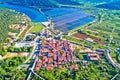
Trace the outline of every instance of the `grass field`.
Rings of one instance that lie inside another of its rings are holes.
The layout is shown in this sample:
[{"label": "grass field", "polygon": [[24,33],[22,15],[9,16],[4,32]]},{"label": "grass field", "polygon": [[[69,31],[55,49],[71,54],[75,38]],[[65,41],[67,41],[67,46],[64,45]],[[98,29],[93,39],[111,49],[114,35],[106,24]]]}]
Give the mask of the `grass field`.
[{"label": "grass field", "polygon": [[101,45],[100,45],[97,43],[88,42],[74,37],[72,36],[67,36],[66,34],[65,39],[79,44],[84,45],[88,45],[88,46],[98,49],[96,48],[105,49],[105,47]]},{"label": "grass field", "polygon": [[116,64],[120,66],[120,62],[119,55],[118,55],[113,51],[111,51],[111,54],[110,54],[115,63],[118,63]]},{"label": "grass field", "polygon": [[31,26],[27,26],[24,31],[20,34],[18,40],[20,40],[21,41],[25,35],[27,31],[31,28]]},{"label": "grass field", "polygon": [[45,27],[41,24],[34,24],[33,27],[28,31],[31,33],[38,33]]},{"label": "grass field", "polygon": [[[76,28],[68,32],[72,34],[73,33],[79,30],[80,30],[86,34],[88,34],[88,35],[96,37],[105,41],[105,45],[108,45],[109,43],[109,47],[115,49],[119,47],[120,45],[120,22],[119,24],[120,20],[120,16],[119,18],[120,12],[120,11],[116,10],[110,10],[97,8],[93,7],[94,4],[85,3],[84,8],[82,5],[81,8],[83,8],[86,13],[93,14],[96,16],[96,20],[95,21],[84,25]],[[120,65],[120,61],[118,60],[119,56],[118,58],[114,50],[110,52],[112,53],[110,54],[114,61],[119,65]],[[98,47],[96,46],[95,45],[95,44],[90,45],[93,46]],[[90,7],[88,9],[88,5],[92,7]],[[102,45],[98,44],[96,45],[100,45],[102,48]],[[105,49],[107,49],[106,46]]]}]

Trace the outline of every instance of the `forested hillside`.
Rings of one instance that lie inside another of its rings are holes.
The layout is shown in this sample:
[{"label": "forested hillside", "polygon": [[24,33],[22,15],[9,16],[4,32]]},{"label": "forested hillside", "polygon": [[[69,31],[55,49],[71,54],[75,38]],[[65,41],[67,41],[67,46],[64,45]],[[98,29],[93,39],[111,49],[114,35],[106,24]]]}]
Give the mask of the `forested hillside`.
[{"label": "forested hillside", "polygon": [[19,16],[21,15],[17,12],[9,10],[11,9],[1,8],[0,6],[0,43],[8,41],[7,40],[9,30],[10,31],[15,32],[15,31],[10,29],[9,26],[10,24],[15,23],[19,23],[19,19],[18,21],[17,16]]},{"label": "forested hillside", "polygon": [[3,60],[0,61],[0,80],[24,80],[24,79],[26,75],[25,73],[27,72],[24,70],[17,69],[18,66],[24,62],[27,58],[28,57],[13,57],[15,58],[10,58]]},{"label": "forested hillside", "polygon": [[0,7],[0,55],[2,55],[6,54],[7,51],[6,50],[3,46],[3,43],[7,42],[8,34],[8,32],[18,32],[18,30],[14,30],[9,28],[9,25],[15,23],[19,23],[19,18],[17,17],[21,16],[21,14],[17,12],[13,11],[9,9],[3,8]]}]

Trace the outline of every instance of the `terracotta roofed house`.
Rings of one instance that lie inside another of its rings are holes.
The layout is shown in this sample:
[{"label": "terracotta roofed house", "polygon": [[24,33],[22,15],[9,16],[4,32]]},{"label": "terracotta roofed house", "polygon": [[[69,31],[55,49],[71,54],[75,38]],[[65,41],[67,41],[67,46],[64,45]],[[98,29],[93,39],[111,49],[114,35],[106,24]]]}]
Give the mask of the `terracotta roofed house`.
[{"label": "terracotta roofed house", "polygon": [[78,69],[79,68],[77,64],[76,65],[72,65],[71,64],[70,69]]},{"label": "terracotta roofed house", "polygon": [[87,55],[87,59],[91,61],[97,61],[101,58],[100,57],[98,54],[94,53],[88,53]]},{"label": "terracotta roofed house", "polygon": [[54,69],[54,68],[53,64],[48,64],[46,68],[46,70],[49,70],[47,71]]}]

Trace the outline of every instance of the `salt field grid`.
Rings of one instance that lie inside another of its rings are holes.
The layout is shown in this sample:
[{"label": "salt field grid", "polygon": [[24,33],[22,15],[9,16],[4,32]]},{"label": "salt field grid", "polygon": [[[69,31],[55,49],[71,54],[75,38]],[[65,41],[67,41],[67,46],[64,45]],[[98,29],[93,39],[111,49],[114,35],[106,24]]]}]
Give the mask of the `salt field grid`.
[{"label": "salt field grid", "polygon": [[82,10],[74,8],[55,8],[51,10],[45,12],[45,14],[49,15],[52,19],[52,21],[53,21],[55,25],[54,26],[56,27],[54,28],[64,32],[68,31],[80,26],[90,22],[94,20],[95,18],[90,17],[90,16],[82,11]]}]

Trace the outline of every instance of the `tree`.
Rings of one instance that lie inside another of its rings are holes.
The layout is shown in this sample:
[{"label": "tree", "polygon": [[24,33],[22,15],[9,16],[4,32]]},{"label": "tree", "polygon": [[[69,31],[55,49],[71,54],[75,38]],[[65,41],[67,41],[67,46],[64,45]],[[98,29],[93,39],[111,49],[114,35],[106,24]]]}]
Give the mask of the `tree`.
[{"label": "tree", "polygon": [[30,47],[28,50],[28,52],[32,52],[33,51],[33,47]]},{"label": "tree", "polygon": [[8,47],[7,51],[8,49],[8,52],[14,52],[14,48],[12,47]]},{"label": "tree", "polygon": [[0,49],[0,55],[4,56],[7,52],[7,49],[1,46]]}]

